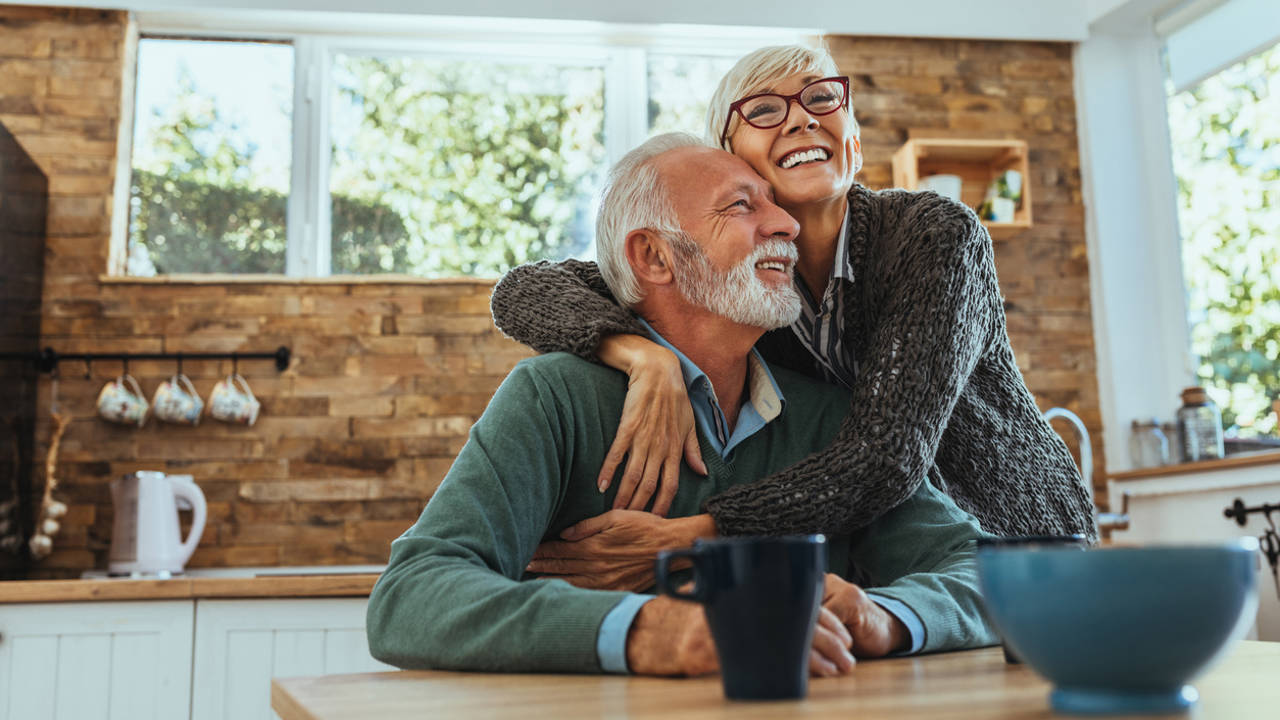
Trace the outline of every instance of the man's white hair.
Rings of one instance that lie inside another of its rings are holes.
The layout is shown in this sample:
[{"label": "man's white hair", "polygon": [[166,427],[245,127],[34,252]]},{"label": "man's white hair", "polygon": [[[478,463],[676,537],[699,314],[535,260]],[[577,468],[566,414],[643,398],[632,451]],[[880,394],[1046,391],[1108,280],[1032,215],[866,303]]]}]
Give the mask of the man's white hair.
[{"label": "man's white hair", "polygon": [[625,240],[628,233],[640,229],[647,229],[667,237],[682,232],[667,189],[652,161],[661,154],[682,147],[708,147],[707,143],[690,133],[673,132],[654,136],[625,155],[610,171],[602,193],[596,226],[597,261],[604,280],[619,303],[628,308],[637,304],[643,298],[637,279],[626,257]]},{"label": "man's white hair", "polygon": [[[798,74],[828,77],[841,74],[833,58],[825,47],[809,47],[801,45],[765,47],[752,52],[740,59],[721,80],[708,105],[706,124],[706,138],[711,145],[731,151],[730,137],[742,121],[735,114],[722,145],[720,141],[732,103],[741,98],[766,90],[787,77]],[[855,138],[860,131],[849,105],[851,127]]]}]

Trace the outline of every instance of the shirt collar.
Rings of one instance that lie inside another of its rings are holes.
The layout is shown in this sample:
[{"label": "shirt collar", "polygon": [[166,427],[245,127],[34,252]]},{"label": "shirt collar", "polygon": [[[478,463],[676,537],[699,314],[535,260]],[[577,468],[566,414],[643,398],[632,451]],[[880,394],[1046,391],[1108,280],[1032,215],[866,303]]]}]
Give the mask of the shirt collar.
[{"label": "shirt collar", "polygon": [[[785,400],[769,368],[756,349],[752,348],[748,354],[747,401],[742,405],[732,438],[727,442],[712,442],[725,454],[740,441],[779,416],[785,408]],[[691,400],[700,397],[710,402],[693,402],[696,416],[700,410],[710,404],[724,421],[710,380],[698,366],[667,340],[642,318],[637,318],[650,334],[654,341],[673,352],[679,360],[684,381]],[[714,418],[709,418],[709,435],[716,436]],[[748,416],[753,414],[759,417],[759,422],[752,422]]]}]

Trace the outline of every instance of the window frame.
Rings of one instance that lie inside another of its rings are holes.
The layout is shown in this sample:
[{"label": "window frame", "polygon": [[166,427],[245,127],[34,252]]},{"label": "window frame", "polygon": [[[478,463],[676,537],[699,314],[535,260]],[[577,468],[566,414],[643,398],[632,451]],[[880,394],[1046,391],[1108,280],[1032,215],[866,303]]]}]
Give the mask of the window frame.
[{"label": "window frame", "polygon": [[[604,129],[606,164],[611,166],[648,136],[648,54],[683,54],[713,57],[738,57],[762,45],[805,41],[808,32],[751,28],[622,26],[570,21],[505,21],[425,17],[395,18],[324,14],[316,18],[282,18],[234,13],[137,13],[130,44],[149,38],[289,42],[294,49],[291,175],[286,219],[287,237],[284,279],[295,280],[326,278],[397,279],[395,274],[331,275],[330,106],[334,82],[330,70],[335,54],[387,53],[436,59],[546,62],[604,69]],[[136,54],[128,61],[120,135],[119,186],[114,201],[117,219],[111,237],[110,275],[128,279],[125,261],[128,252],[133,120],[136,109]],[[183,274],[184,278],[226,279],[226,274]],[[235,278],[277,278],[281,276],[244,274]]]}]

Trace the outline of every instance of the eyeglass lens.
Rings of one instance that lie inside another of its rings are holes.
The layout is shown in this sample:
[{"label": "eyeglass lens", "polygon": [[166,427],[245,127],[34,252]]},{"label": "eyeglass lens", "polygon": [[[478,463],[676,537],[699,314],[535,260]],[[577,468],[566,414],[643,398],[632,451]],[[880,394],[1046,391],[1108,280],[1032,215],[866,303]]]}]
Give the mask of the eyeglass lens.
[{"label": "eyeglass lens", "polygon": [[[784,121],[788,113],[790,98],[774,94],[767,94],[753,98],[742,104],[740,110],[743,118],[752,126],[763,129],[777,126]],[[807,111],[819,115],[828,114],[839,108],[844,103],[844,91],[841,83],[833,80],[812,83],[800,92],[800,102]]]}]

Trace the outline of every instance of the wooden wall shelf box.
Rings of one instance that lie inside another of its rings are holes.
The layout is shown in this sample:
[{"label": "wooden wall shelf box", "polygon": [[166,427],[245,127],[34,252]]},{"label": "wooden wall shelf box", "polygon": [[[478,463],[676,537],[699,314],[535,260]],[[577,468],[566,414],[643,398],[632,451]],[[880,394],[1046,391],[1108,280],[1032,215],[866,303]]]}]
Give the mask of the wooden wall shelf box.
[{"label": "wooden wall shelf box", "polygon": [[915,191],[921,177],[938,174],[955,174],[962,179],[961,201],[975,210],[983,201],[986,189],[992,180],[1006,170],[1015,170],[1022,174],[1023,182],[1022,198],[1011,222],[983,221],[993,238],[1008,237],[1032,226],[1032,201],[1028,159],[1028,146],[1026,141],[1011,139],[917,138],[911,138],[895,153],[892,161],[894,186]]}]

